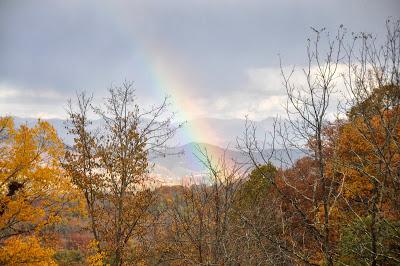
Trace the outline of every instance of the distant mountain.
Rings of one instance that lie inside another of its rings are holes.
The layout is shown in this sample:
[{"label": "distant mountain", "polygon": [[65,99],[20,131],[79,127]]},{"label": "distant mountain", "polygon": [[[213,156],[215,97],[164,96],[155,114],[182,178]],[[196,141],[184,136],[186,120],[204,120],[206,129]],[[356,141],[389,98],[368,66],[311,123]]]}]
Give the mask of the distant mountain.
[{"label": "distant mountain", "polygon": [[[245,121],[240,119],[234,119],[228,120],[208,118],[186,123],[188,127],[191,123],[200,124],[207,123],[213,130],[214,135],[221,137],[214,143],[208,143],[209,139],[206,138],[207,134],[197,134],[196,142],[183,143],[183,145],[177,145],[173,148],[169,148],[165,157],[155,156],[151,155],[151,160],[154,164],[153,173],[162,179],[167,183],[173,184],[179,183],[183,177],[202,174],[207,170],[203,162],[207,153],[214,164],[223,157],[228,164],[234,162],[244,163],[248,161],[248,157],[241,152],[235,149],[236,142],[236,138],[242,135],[244,130]],[[54,126],[60,138],[68,145],[73,145],[73,137],[67,133],[66,127],[66,121],[61,119],[44,119]],[[273,122],[272,117],[255,123],[258,129],[256,138],[263,139],[265,132],[272,130]],[[31,127],[36,123],[37,119],[31,118],[21,118],[15,117],[14,120],[16,125],[26,124]],[[188,139],[183,132],[179,132],[172,142],[181,143]],[[291,151],[291,156],[296,159],[301,157],[300,152]],[[94,120],[93,127],[101,126],[101,120]],[[281,153],[281,157],[286,158],[282,150],[277,150],[277,154]],[[272,160],[273,164],[280,165],[277,160]],[[264,155],[268,154],[271,150],[266,150]],[[257,159],[261,161],[261,154]]]},{"label": "distant mountain", "polygon": [[[243,136],[246,121],[243,119],[226,119],[206,118],[202,118],[189,121],[183,126],[189,129],[198,131],[194,136],[190,136],[191,140],[185,142],[187,131],[183,130],[177,133],[176,140],[182,140],[181,145],[191,141],[202,143],[209,143],[221,147],[228,147],[233,148],[236,144],[236,138]],[[267,118],[263,120],[254,122],[257,129],[256,136],[259,140],[265,137],[265,132],[271,132],[273,129],[274,118]],[[203,132],[205,130],[209,130],[213,132]],[[208,125],[205,128],[201,125]],[[215,136],[210,139],[210,135]]]},{"label": "distant mountain", "polygon": [[188,175],[196,173],[204,172],[206,168],[205,165],[206,155],[208,155],[212,162],[215,163],[225,155],[226,160],[238,160],[243,159],[243,155],[239,151],[231,150],[224,150],[224,149],[214,145],[202,143],[196,143],[192,142],[178,147],[173,148],[167,151],[168,155],[164,157],[157,157],[152,160],[156,165],[169,169],[172,172],[177,175],[176,177]]},{"label": "distant mountain", "polygon": [[[208,171],[206,167],[207,163],[206,158],[207,155],[213,165],[219,165],[224,158],[226,165],[231,165],[234,163],[244,164],[251,166],[248,156],[242,152],[234,149],[225,149],[214,145],[203,143],[196,143],[192,142],[182,146],[169,150],[172,155],[168,155],[164,157],[158,157],[151,160],[155,165],[154,172],[165,177],[172,181],[177,181],[186,176],[197,175]],[[277,157],[284,160],[288,160],[288,157],[285,151],[279,149],[274,151]],[[302,153],[293,150],[289,153],[293,160],[299,159],[302,155]],[[282,162],[274,157],[270,160],[273,164],[280,167]],[[263,161],[261,154],[255,154],[257,162],[262,163]],[[266,149],[263,154],[264,158],[268,158],[268,156],[271,152],[271,150]]]},{"label": "distant mountain", "polygon": [[[66,128],[67,124],[67,121],[63,119],[41,119],[50,123],[56,129],[58,136],[62,139],[65,144],[69,145],[69,146],[73,144],[73,136],[69,134]],[[18,126],[22,124],[26,124],[31,127],[34,126],[38,119],[36,118],[28,118],[14,117],[14,122],[16,126]],[[93,126],[94,127],[96,127],[101,125],[101,121],[99,120],[94,120],[93,122],[92,120]]]},{"label": "distant mountain", "polygon": [[[70,145],[73,143],[73,138],[71,135],[67,134],[67,131],[65,127],[66,120],[60,119],[41,119],[41,120],[49,122],[56,130],[58,135],[63,141],[65,144]],[[25,124],[30,127],[32,127],[37,123],[38,119],[36,118],[29,118],[13,117],[14,119],[15,126],[19,126],[23,124]]]}]

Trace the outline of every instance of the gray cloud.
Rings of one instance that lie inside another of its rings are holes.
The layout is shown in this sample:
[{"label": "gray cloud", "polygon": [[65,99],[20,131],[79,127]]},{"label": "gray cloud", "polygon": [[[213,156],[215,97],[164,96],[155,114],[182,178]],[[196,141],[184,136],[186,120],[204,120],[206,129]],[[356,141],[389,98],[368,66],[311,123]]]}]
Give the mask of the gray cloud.
[{"label": "gray cloud", "polygon": [[[0,86],[0,112],[5,113],[11,104],[18,110],[35,109],[24,113],[63,113],[59,102],[73,95],[74,91],[82,89],[92,90],[101,95],[111,83],[119,83],[124,79],[134,80],[140,96],[151,100],[160,93],[156,86],[170,86],[174,84],[156,84],[153,69],[154,60],[159,60],[164,68],[174,68],[176,75],[186,81],[184,89],[189,90],[186,94],[197,98],[201,105],[208,106],[210,115],[221,117],[237,116],[260,106],[258,113],[266,108],[268,97],[272,97],[271,106],[282,93],[274,76],[260,78],[266,69],[275,69],[278,64],[277,54],[281,53],[286,64],[304,64],[305,41],[310,34],[309,26],[326,27],[333,32],[341,23],[354,31],[367,31],[383,35],[385,18],[398,15],[400,4],[397,0],[371,1],[356,0],[352,1],[339,0],[331,1],[304,0],[300,1],[229,1],[225,0],[219,1],[120,1],[64,1],[58,0],[36,1],[2,0],[0,4]],[[57,96],[57,101],[38,92],[50,91]],[[257,104],[243,104],[245,97]],[[11,95],[5,91],[19,91]],[[271,87],[265,84],[277,84]],[[276,108],[271,108],[274,113]]]}]

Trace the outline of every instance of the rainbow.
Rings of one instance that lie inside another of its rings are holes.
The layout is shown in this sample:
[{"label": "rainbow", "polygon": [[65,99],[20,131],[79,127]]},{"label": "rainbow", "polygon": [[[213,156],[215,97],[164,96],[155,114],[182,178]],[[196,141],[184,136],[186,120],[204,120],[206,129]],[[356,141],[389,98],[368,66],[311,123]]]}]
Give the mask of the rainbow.
[{"label": "rainbow", "polygon": [[186,126],[184,126],[185,133],[188,142],[195,142],[200,139],[207,139],[211,143],[215,143],[218,139],[218,137],[213,130],[211,126],[204,122],[204,120],[196,120],[195,118],[204,112],[197,105],[194,96],[190,94],[190,85],[185,78],[185,74],[181,72],[178,68],[173,66],[174,58],[168,58],[167,53],[158,53],[149,57],[152,58],[147,62],[151,62],[149,70],[150,70],[153,82],[152,88],[157,95],[169,95],[173,109],[177,111],[177,120],[191,122]]},{"label": "rainbow", "polygon": [[[216,134],[211,125],[200,119],[195,119],[200,113],[200,115],[204,112],[195,103],[194,96],[190,94],[190,84],[187,80],[187,76],[177,67],[173,63],[175,59],[169,56],[162,48],[159,47],[155,49],[158,53],[147,53],[147,58],[146,62],[149,62],[149,70],[153,81],[152,88],[155,94],[159,95],[169,95],[173,109],[177,111],[177,117],[178,121],[186,121],[189,123],[184,125],[182,129],[185,136],[185,142],[197,142],[201,139],[206,139],[208,143],[218,143],[220,137]],[[213,164],[217,164],[219,159],[217,154],[211,154],[207,151],[209,154]],[[195,164],[200,162],[191,162]]]},{"label": "rainbow", "polygon": [[[211,125],[207,124],[204,120],[198,119],[204,112],[195,103],[194,96],[190,94],[191,86],[188,80],[190,77],[186,71],[183,74],[177,62],[178,57],[170,54],[168,50],[160,45],[145,42],[145,36],[138,36],[138,33],[133,31],[133,27],[126,27],[132,23],[126,16],[118,14],[119,10],[114,8],[114,4],[109,4],[110,15],[113,15],[112,21],[120,28],[128,30],[128,34],[135,37],[135,43],[136,49],[139,49],[140,58],[135,58],[145,69],[146,73],[150,76],[152,95],[155,99],[160,99],[165,96],[168,96],[173,109],[176,113],[176,117],[177,121],[188,121],[181,130],[184,136],[185,142],[197,142],[200,140],[207,140],[208,143],[219,143],[220,137],[216,134]],[[209,154],[215,164],[219,158],[217,155]]]}]

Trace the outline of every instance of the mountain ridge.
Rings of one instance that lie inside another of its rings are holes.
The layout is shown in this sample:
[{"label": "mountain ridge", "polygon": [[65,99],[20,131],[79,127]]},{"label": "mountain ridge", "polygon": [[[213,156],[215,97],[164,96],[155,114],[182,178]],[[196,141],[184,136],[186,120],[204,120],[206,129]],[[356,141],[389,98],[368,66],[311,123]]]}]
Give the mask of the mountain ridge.
[{"label": "mountain ridge", "polygon": [[[228,161],[245,163],[248,159],[247,156],[236,148],[236,138],[243,133],[245,119],[229,119],[207,118],[199,118],[208,123],[212,126],[215,133],[224,138],[224,141],[215,143],[208,143],[206,137],[188,141],[183,144],[173,146],[167,149],[167,154],[171,154],[164,157],[155,157],[150,160],[154,165],[152,173],[162,178],[168,183],[178,183],[184,177],[204,173],[206,170],[204,165],[201,161],[207,153],[212,162],[216,163],[224,158]],[[54,118],[56,119],[41,119],[50,123],[54,126],[61,139],[69,146],[73,146],[73,136],[68,133],[66,127],[66,120]],[[260,121],[255,121],[256,125],[260,132],[256,137],[264,138],[264,132],[273,127],[273,118],[269,117]],[[33,126],[38,119],[32,118],[28,118],[14,117],[15,125],[18,126],[25,123],[29,126]],[[179,133],[172,142],[178,143],[186,140],[185,136],[179,136]],[[94,127],[101,126],[101,120],[93,120]],[[294,157],[299,158],[300,154],[294,152]],[[273,163],[279,165],[279,161],[273,160]],[[268,153],[272,151],[268,149],[264,152]]]}]

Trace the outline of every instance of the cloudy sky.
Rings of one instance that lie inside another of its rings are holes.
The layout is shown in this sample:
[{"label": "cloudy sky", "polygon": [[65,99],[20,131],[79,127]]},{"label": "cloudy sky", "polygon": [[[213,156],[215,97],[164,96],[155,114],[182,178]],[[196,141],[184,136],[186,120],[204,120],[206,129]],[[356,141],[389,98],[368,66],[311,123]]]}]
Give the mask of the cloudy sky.
[{"label": "cloudy sky", "polygon": [[367,31],[382,36],[384,32],[384,21],[390,16],[396,17],[400,12],[400,0],[334,0],[330,1],[312,0],[302,0],[258,1],[254,0],[230,1],[226,0],[194,1],[185,0],[157,1],[100,1],[57,0],[39,1],[0,0],[0,115],[8,114],[27,117],[65,117],[65,103],[76,91],[85,90],[93,93],[99,98],[104,96],[108,87],[126,80],[134,81],[140,101],[145,105],[159,101],[166,94],[170,95],[173,107],[184,119],[207,117],[226,118],[243,118],[246,113],[257,120],[279,113],[284,98],[278,67],[279,63],[278,54],[282,56],[285,65],[301,65],[305,63],[305,41],[312,33],[310,26],[335,31],[340,24],[344,24],[350,31]]}]

